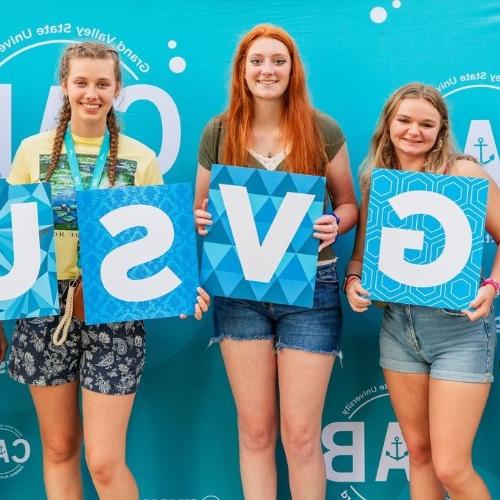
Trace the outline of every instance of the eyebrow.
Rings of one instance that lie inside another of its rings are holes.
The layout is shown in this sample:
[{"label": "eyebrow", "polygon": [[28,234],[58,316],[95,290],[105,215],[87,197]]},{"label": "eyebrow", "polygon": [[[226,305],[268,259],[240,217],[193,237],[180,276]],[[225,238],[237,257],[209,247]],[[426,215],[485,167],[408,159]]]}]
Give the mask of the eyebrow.
[{"label": "eyebrow", "polygon": [[[429,118],[425,119],[419,121],[425,122],[432,123],[437,123],[436,120]],[[396,116],[410,119],[412,118],[411,116],[403,114],[404,113],[397,113],[397,115]]]},{"label": "eyebrow", "polygon": [[[275,53],[270,56],[272,57],[276,57],[278,56],[286,58],[290,57],[282,53]],[[257,56],[264,56],[264,54],[260,53],[252,53],[248,55],[250,56],[248,57]]]}]

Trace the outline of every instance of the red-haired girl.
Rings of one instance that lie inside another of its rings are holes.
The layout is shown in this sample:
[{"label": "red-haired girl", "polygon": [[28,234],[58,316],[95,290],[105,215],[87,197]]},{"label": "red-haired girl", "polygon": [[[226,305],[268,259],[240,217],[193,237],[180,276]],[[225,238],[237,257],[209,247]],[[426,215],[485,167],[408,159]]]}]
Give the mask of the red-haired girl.
[{"label": "red-haired girl", "polygon": [[344,137],[336,122],[310,105],[306,88],[304,71],[294,40],[282,29],[267,24],[255,27],[241,39],[234,60],[229,109],[206,125],[200,145],[195,204],[195,218],[199,234],[206,234],[212,216],[206,211],[211,164],[218,163],[325,176],[336,215],[322,215],[310,230],[321,241],[313,308],[306,308],[216,297],[214,309],[215,341],[220,343],[238,414],[240,466],[244,495],[247,500],[275,499],[277,487],[275,449],[279,428],[288,462],[290,486],[293,498],[321,499],[326,495],[325,467],[320,442],[321,420],[326,392],[335,357],[339,354],[342,321],[335,261],[331,246],[338,235],[351,229],[357,221],[357,207]]}]

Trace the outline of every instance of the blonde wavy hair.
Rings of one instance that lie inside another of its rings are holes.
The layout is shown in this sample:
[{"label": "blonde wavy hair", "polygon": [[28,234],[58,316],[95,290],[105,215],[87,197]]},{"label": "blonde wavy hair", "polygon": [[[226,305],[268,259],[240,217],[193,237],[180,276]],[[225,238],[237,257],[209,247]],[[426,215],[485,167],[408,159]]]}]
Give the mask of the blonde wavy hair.
[{"label": "blonde wavy hair", "polygon": [[390,96],[383,109],[372,138],[369,152],[360,167],[360,184],[363,191],[369,190],[371,172],[374,167],[394,169],[401,169],[400,164],[390,137],[390,123],[404,99],[426,99],[438,112],[441,119],[440,128],[434,146],[428,153],[423,168],[424,172],[447,173],[454,162],[459,158],[465,156],[458,153],[450,132],[450,121],[447,107],[443,98],[434,87],[418,82],[412,82],[398,89]]},{"label": "blonde wavy hair", "polygon": [[[114,72],[117,86],[121,88],[122,78],[119,57],[117,51],[110,47],[104,44],[92,42],[83,42],[81,43],[69,45],[65,50],[61,58],[59,69],[59,79],[61,84],[67,80],[69,73],[71,59],[76,58],[107,59],[111,59],[114,64]],[[59,113],[59,117],[52,149],[51,161],[45,175],[45,180],[49,181],[51,177],[58,165],[63,142],[66,131],[71,118],[71,109],[68,97],[64,95],[62,108]],[[107,163],[107,173],[110,185],[113,186],[115,182],[119,135],[120,127],[115,113],[112,106],[106,118],[107,125],[110,135],[110,146],[109,157]]]}]

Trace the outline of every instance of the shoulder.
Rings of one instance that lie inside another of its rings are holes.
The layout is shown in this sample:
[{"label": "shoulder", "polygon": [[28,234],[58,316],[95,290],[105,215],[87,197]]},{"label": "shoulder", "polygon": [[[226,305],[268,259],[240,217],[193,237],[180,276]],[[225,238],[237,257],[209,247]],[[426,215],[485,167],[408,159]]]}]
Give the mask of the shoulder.
[{"label": "shoulder", "polygon": [[55,135],[55,128],[47,131],[36,134],[23,139],[21,143],[20,148],[31,149],[47,149],[47,146],[52,147],[53,142]]},{"label": "shoulder", "polygon": [[224,128],[224,120],[223,115],[218,115],[209,120],[205,126],[203,130],[202,136],[202,140],[211,138],[220,134]]},{"label": "shoulder", "polygon": [[120,152],[119,155],[122,156],[122,155],[126,158],[128,155],[139,156],[146,158],[151,158],[156,157],[155,152],[150,148],[141,142],[126,135],[120,133],[119,138],[119,148]]},{"label": "shoulder", "polygon": [[453,175],[471,177],[485,178],[489,178],[487,172],[477,163],[469,159],[461,158],[454,161],[452,168],[450,173]]},{"label": "shoulder", "polygon": [[330,116],[324,113],[319,111],[315,111],[315,121],[321,132],[325,137],[343,137],[343,133],[341,128],[337,121]]}]

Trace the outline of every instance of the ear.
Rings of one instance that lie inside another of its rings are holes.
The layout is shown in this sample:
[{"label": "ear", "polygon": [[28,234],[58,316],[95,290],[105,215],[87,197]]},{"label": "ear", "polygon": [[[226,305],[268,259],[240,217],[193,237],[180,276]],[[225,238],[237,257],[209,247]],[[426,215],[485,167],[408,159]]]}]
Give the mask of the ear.
[{"label": "ear", "polygon": [[116,89],[114,97],[116,100],[120,94],[122,90],[122,84],[120,83],[118,83],[116,87]]},{"label": "ear", "polygon": [[63,92],[64,95],[67,95],[68,91],[67,85],[67,81],[65,79],[61,84],[61,88]]}]

